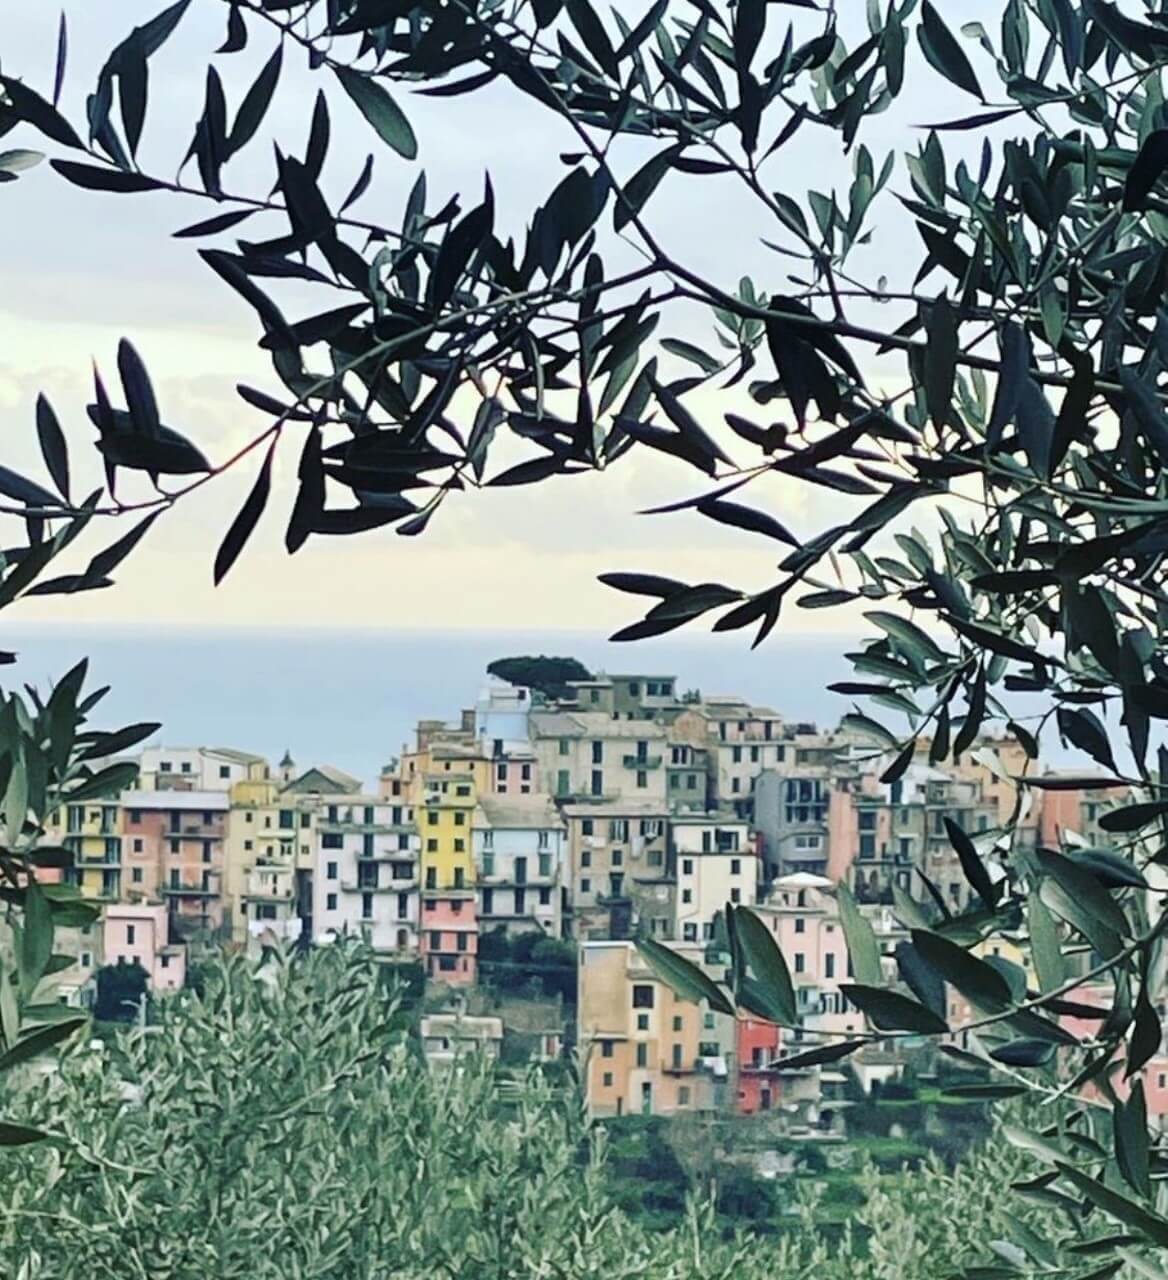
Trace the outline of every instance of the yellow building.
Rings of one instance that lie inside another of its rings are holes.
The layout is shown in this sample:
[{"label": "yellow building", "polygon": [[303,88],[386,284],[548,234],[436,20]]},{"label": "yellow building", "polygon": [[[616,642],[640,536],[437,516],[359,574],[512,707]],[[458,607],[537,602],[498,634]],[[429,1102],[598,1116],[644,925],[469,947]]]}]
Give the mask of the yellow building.
[{"label": "yellow building", "polygon": [[478,934],[473,843],[473,823],[477,799],[475,781],[469,773],[429,774],[423,781],[422,802],[416,809],[421,846],[422,904],[420,924],[421,950],[427,973],[435,980],[457,985],[474,983],[477,973],[477,946]]},{"label": "yellow building", "polygon": [[[420,733],[418,749],[403,753],[400,768],[400,779],[405,799],[416,806],[423,804],[423,794],[430,779],[462,775],[471,777],[476,791],[485,793],[490,790],[490,776],[491,762],[478,746],[461,742],[429,739]],[[383,795],[392,777],[387,774],[382,779]]]},{"label": "yellow building", "polygon": [[116,899],[123,893],[132,894],[134,886],[122,882],[122,810],[116,797],[65,804],[62,817],[63,830],[58,826],[56,834],[66,848],[74,854],[74,880],[85,897]]},{"label": "yellow building", "polygon": [[[712,1109],[729,1101],[725,1091],[728,1083],[727,1054],[734,1041],[733,1019],[688,1002],[657,978],[631,941],[590,941],[581,943],[578,976],[578,1044],[585,1061],[586,1102],[591,1115],[653,1114],[664,1115]],[[671,948],[697,964],[703,961],[703,947],[672,943]]]}]

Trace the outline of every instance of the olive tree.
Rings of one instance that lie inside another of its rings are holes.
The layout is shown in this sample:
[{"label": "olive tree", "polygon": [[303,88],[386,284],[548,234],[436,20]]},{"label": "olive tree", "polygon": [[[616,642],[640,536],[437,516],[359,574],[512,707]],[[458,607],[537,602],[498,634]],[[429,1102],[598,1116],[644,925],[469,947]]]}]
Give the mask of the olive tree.
[{"label": "olive tree", "polygon": [[[51,83],[5,66],[0,125],[23,145],[0,156],[0,174],[50,186],[54,177],[120,201],[163,191],[208,208],[175,231],[255,321],[274,382],[238,388],[257,425],[247,446],[217,464],[170,426],[132,341],[119,347],[117,382],[99,372],[89,408],[107,484],[79,502],[70,496],[67,435],[44,397],[36,421],[51,487],[5,471],[0,486],[29,536],[7,559],[0,604],[33,590],[71,592],[100,586],[160,513],[229,468],[253,468],[252,491],[223,534],[212,572],[221,580],[266,512],[276,454],[293,449],[299,463],[286,545],[388,526],[409,539],[479,487],[559,484],[637,456],[692,468],[694,488],[669,505],[773,544],[780,558],[772,581],[691,583],[653,573],[612,573],[607,583],[652,605],[614,638],[633,641],[713,617],[717,632],[752,628],[760,645],[790,609],[865,606],[870,638],[852,654],[848,727],[891,755],[882,777],[900,777],[924,737],[937,764],[967,752],[987,727],[1011,733],[1033,763],[1054,733],[1098,766],[1077,779],[1021,771],[1015,818],[977,842],[953,824],[948,833],[978,897],[977,909],[955,917],[942,902],[898,906],[914,937],[890,990],[862,919],[843,897],[856,981],[846,991],[880,1035],[950,1033],[937,997],[942,979],[971,999],[985,1055],[1019,1085],[1062,1094],[1094,1082],[1104,1103],[1030,1142],[1050,1166],[1037,1189],[1080,1225],[1088,1212],[1117,1218],[1140,1249],[1168,1248],[1160,1146],[1149,1137],[1138,1083],[1121,1104],[1110,1076],[1135,1077],[1159,1046],[1164,920],[1146,877],[1164,856],[1168,666],[1164,661],[1168,328],[1162,304],[1168,213],[1168,122],[1162,97],[1168,26],[1162,6],[1067,0],[1005,0],[960,28],[948,3],[674,0],[606,10],[586,0],[219,0],[226,33],[221,47],[188,49],[207,68],[203,106],[171,164],[146,163],[152,62],[197,0],[182,0],[119,39],[76,110],[64,24]],[[563,128],[571,149],[525,157],[545,172],[547,196],[520,225],[498,213],[494,188],[435,203],[420,173],[392,218],[365,202],[379,158],[413,162],[421,150],[410,103],[419,96],[463,97],[470,130],[478,95],[504,91]],[[1105,822],[1116,844],[1104,853],[1019,849],[1013,833],[1031,790],[1094,787],[1117,801]],[[795,1017],[781,962],[745,911],[728,913],[735,978],[729,993],[674,965],[671,974],[721,1008],[745,1001],[786,1023]],[[229,162],[251,148],[293,58],[320,79],[306,138],[278,140],[270,180],[241,190]],[[768,279],[741,278],[713,193],[731,189],[747,199],[775,256]],[[672,253],[664,229],[679,201],[709,213],[720,256],[716,275]],[[868,144],[881,114],[911,91],[928,104],[938,89],[969,108],[931,114],[883,158]],[[795,532],[754,495],[775,479],[834,498],[830,523]],[[130,530],[78,570],[39,580],[80,521],[131,519]],[[363,118],[371,158],[340,187],[329,166],[336,103]],[[1059,1027],[1083,974],[1112,983],[1115,999],[1086,1043]],[[792,189],[788,157],[805,139],[848,164],[846,182]],[[977,960],[969,948],[999,931],[1021,939],[1037,979]],[[239,101],[229,104],[219,68],[261,45],[262,69]],[[497,466],[505,437],[527,442],[523,461]],[[812,1051],[842,1058],[849,1042]],[[126,472],[155,485],[128,491]]]}]

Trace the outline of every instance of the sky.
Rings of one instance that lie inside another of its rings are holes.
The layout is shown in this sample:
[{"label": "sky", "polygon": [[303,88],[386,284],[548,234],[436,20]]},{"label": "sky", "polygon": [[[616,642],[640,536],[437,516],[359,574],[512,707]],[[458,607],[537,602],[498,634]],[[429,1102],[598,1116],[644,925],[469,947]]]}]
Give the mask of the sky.
[{"label": "sky", "polygon": [[[529,488],[454,495],[422,539],[401,539],[389,531],[341,539],[313,539],[292,559],[282,549],[283,530],[294,491],[296,445],[280,454],[268,514],[226,583],[214,589],[210,569],[220,537],[253,481],[254,463],[215,481],[165,515],[120,570],[113,590],[24,602],[13,616],[30,623],[425,629],[558,628],[605,633],[639,617],[638,601],[596,583],[602,571],[636,570],[758,589],[774,581],[776,544],[713,524],[694,513],[638,517],[637,509],[701,492],[698,473],[640,449],[607,474],[567,478]],[[44,481],[33,432],[34,396],[43,389],[56,407],[73,447],[74,469],[100,484],[85,408],[93,359],[113,376],[117,340],[129,336],[155,376],[164,420],[194,439],[214,462],[228,456],[265,424],[234,395],[237,381],[279,391],[249,311],[196,257],[195,242],[171,239],[173,230],[214,213],[208,203],[160,194],[118,197],[78,191],[42,166],[1,188],[4,268],[0,293],[0,422],[6,443],[2,461]],[[555,155],[575,145],[564,126],[507,88],[447,101],[421,98],[399,86],[396,93],[420,137],[420,161],[411,165],[385,151],[349,103],[330,92],[334,142],[322,186],[334,203],[349,189],[370,149],[377,152],[378,177],[361,207],[394,225],[420,166],[426,169],[434,208],[457,190],[469,208],[489,170],[498,199],[498,223],[521,239],[526,216],[565,172]],[[650,213],[665,246],[726,288],[750,273],[762,289],[780,290],[791,264],[761,243],[777,234],[728,182],[669,177]],[[194,0],[177,33],[151,63],[150,107],[142,153],[144,170],[172,174],[201,109],[205,60],[223,38],[226,6],[213,0]],[[64,98],[66,113],[77,122],[106,53],[132,25],[159,10],[160,1],[118,0],[117,5],[67,0],[71,53]],[[914,150],[923,136],[912,124],[975,110],[973,102],[945,84],[911,49],[909,92],[860,133],[879,163],[888,149]],[[4,69],[41,89],[51,84],[57,15],[54,6],[0,0]],[[855,508],[854,500],[769,478],[747,497],[806,538]],[[823,134],[808,130],[770,161],[764,178],[788,194],[851,181],[846,162],[825,149]],[[313,95],[321,82],[290,49],[276,102],[261,135],[302,149]],[[872,245],[855,263],[870,279],[916,268],[916,237],[892,200],[884,201]],[[268,31],[255,25],[246,54],[217,58],[232,111],[273,46]],[[271,151],[258,140],[225,171],[230,189],[263,194],[271,184]],[[856,613],[791,610],[783,625],[796,630],[856,630]],[[710,426],[742,401],[712,393],[693,396],[690,407]],[[690,312],[663,323],[658,333],[701,340],[709,335],[704,320]],[[617,172],[630,175],[649,152],[635,140],[613,149]],[[939,7],[954,29],[984,6],[949,2]],[[900,386],[894,365],[867,368],[886,390]],[[773,38],[797,8],[770,7]],[[504,443],[492,470],[529,455]],[[41,145],[24,129],[6,136],[2,146]],[[606,259],[612,271],[631,258],[619,245]],[[845,7],[845,26],[863,18],[859,1]],[[977,145],[960,135],[946,150]],[[908,189],[902,167],[893,185]]]}]

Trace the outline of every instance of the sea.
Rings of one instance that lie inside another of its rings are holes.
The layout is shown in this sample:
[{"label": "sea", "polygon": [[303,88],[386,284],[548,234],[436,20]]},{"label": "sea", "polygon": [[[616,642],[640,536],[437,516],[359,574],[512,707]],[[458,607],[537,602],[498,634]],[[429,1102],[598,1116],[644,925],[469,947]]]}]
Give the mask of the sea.
[{"label": "sea", "polygon": [[147,720],[163,726],[151,741],[166,746],[226,746],[258,752],[276,761],[288,750],[299,765],[330,763],[374,786],[381,767],[411,742],[416,721],[423,718],[457,720],[462,707],[472,707],[493,659],[524,654],[575,657],[593,672],[640,672],[675,676],[679,690],[740,694],[793,720],[832,724],[850,709],[850,700],[825,688],[852,673],[844,652],[855,646],[841,634],[775,637],[753,653],[738,636],[711,636],[612,644],[596,633],[546,630],[422,631],[418,630],[123,627],[6,623],[0,633],[0,648],[17,652],[17,664],[0,668],[0,688],[13,689],[27,683],[43,689],[83,657],[90,662],[89,688],[109,685],[109,692],[90,717],[93,728],[110,729]]}]

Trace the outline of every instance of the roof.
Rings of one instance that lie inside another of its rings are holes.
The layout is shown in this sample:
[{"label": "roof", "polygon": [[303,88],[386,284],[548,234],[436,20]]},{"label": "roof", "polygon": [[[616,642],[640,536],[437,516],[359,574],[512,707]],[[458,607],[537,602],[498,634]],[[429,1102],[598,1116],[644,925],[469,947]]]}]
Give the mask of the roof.
[{"label": "roof", "polygon": [[244,764],[266,763],[266,757],[258,754],[232,748],[218,747],[206,748],[206,753]]},{"label": "roof", "polygon": [[126,808],[143,810],[160,809],[174,809],[194,811],[227,811],[230,807],[229,795],[224,791],[140,790],[129,790],[121,793],[120,802]]},{"label": "roof", "polygon": [[669,817],[669,806],[663,801],[657,804],[638,800],[621,801],[617,800],[598,803],[583,802],[563,805],[562,810],[568,817],[656,817],[665,818]]},{"label": "roof", "polygon": [[805,888],[828,889],[833,888],[833,883],[830,879],[807,872],[795,872],[775,879],[771,886],[775,888]]},{"label": "roof", "polygon": [[465,1015],[458,1013],[442,1013],[424,1016],[421,1020],[420,1032],[423,1039],[435,1035],[447,1035],[454,1032],[455,1038],[487,1040],[492,1039],[501,1039],[503,1035],[503,1020],[497,1017]]},{"label": "roof", "polygon": [[695,812],[678,812],[672,816],[670,824],[674,827],[693,825],[734,825],[749,827],[750,823],[747,819],[738,817],[733,811],[725,810],[701,813]]},{"label": "roof", "polygon": [[529,718],[530,729],[536,736],[553,737],[562,737],[583,736],[583,727],[575,716],[565,712],[555,711],[533,711]]},{"label": "roof", "polygon": [[448,757],[462,759],[478,759],[485,758],[480,747],[476,744],[454,742],[442,740],[431,743],[429,748],[431,757],[437,759]]},{"label": "roof", "polygon": [[[310,767],[286,785],[283,791],[333,791],[347,794],[357,792],[362,785],[360,780],[333,766],[327,765],[315,765]],[[308,785],[307,780],[312,779],[314,774],[329,785],[324,788]]]},{"label": "roof", "polygon": [[549,796],[536,794],[513,796],[483,795],[479,800],[479,808],[485,821],[482,825],[495,829],[518,828],[548,829],[562,827],[562,821]]}]

